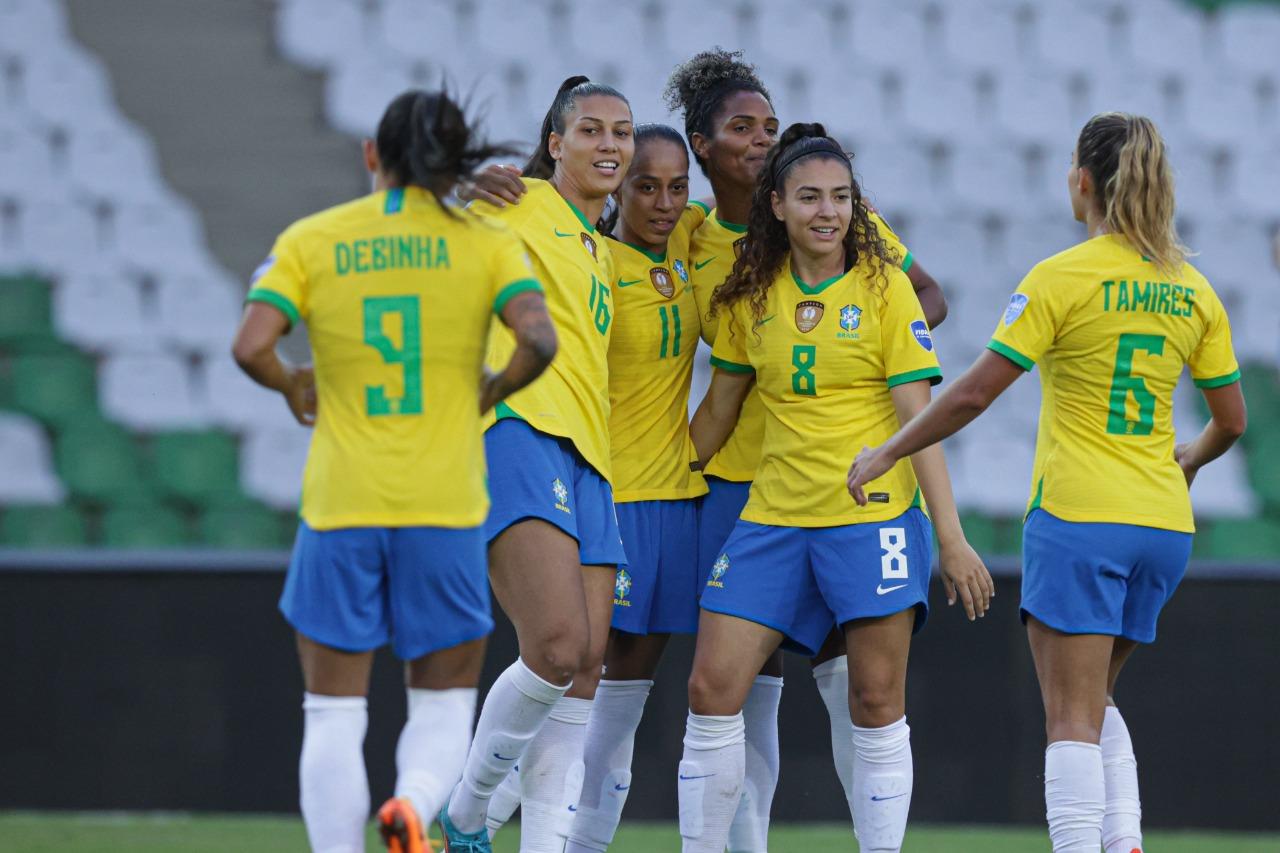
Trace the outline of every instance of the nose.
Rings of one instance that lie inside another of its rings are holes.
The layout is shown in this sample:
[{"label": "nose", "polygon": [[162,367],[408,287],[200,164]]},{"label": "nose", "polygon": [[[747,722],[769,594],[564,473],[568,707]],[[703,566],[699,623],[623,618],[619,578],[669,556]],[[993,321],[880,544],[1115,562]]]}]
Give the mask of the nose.
[{"label": "nose", "polygon": [[663,212],[668,211],[674,208],[675,204],[673,195],[670,190],[664,188],[658,192],[655,201],[655,210]]},{"label": "nose", "polygon": [[829,196],[824,196],[821,201],[818,214],[820,218],[834,218],[837,213],[836,207],[833,199]]}]

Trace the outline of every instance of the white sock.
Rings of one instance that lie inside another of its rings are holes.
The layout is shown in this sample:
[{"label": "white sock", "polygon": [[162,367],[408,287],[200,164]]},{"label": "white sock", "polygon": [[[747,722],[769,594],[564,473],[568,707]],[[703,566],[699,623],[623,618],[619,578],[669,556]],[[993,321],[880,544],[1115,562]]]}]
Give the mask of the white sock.
[{"label": "white sock", "polygon": [[730,716],[703,716],[690,712],[687,721],[683,756],[679,766],[678,790],[679,796],[679,822],[683,853],[724,853],[728,840],[729,828],[740,797],[745,773],[745,724],[741,713]]},{"label": "white sock", "polygon": [[612,841],[621,817],[632,779],[631,768],[635,735],[653,682],[649,680],[612,681],[602,680],[599,684],[585,735],[583,781],[576,812],[573,817],[565,853],[581,850],[604,851]]},{"label": "white sock", "polygon": [[593,704],[592,700],[562,697],[553,708],[546,722],[530,744],[521,762],[521,853],[562,853],[582,783],[584,746],[587,727]]},{"label": "white sock", "polygon": [[333,696],[304,693],[304,733],[299,768],[301,807],[311,847],[315,853],[363,853],[365,824],[370,812],[370,795],[363,753],[363,743],[367,728],[367,703],[365,697]]},{"label": "white sock", "polygon": [[493,793],[490,799],[486,815],[486,826],[488,830],[490,841],[494,838],[499,830],[508,822],[520,804],[520,784],[519,765],[515,764]]},{"label": "white sock", "polygon": [[1070,741],[1060,741],[1049,744],[1045,758],[1045,796],[1049,829],[1053,853],[1097,853],[1101,847],[1102,826],[1106,796],[1101,748],[1095,744]]},{"label": "white sock", "polygon": [[757,675],[746,699],[742,711],[745,727],[745,771],[743,792],[731,824],[728,847],[729,853],[766,853],[768,846],[768,833],[771,805],[778,779],[780,763],[778,741],[778,711],[783,685],[782,677]]},{"label": "white sock", "polygon": [[849,702],[848,664],[847,656],[843,655],[813,667],[812,671],[819,692],[828,712],[831,732],[831,745],[835,769],[843,788],[852,816],[853,808],[853,728],[850,715]]},{"label": "white sock", "polygon": [[1142,846],[1141,810],[1136,760],[1129,732],[1122,716],[1115,706],[1107,706],[1100,741],[1105,783],[1105,812],[1103,820],[1103,843],[1106,853],[1131,853]]},{"label": "white sock", "polygon": [[462,833],[476,833],[484,826],[489,798],[523,753],[547,719],[553,707],[571,685],[557,686],[544,681],[518,659],[499,676],[486,696],[461,779],[449,801],[449,818]]},{"label": "white sock", "polygon": [[910,742],[910,731],[905,716],[890,725],[878,728],[864,728],[853,725],[852,806],[855,834],[863,853],[874,851],[900,851],[905,833],[913,784],[913,766]]},{"label": "white sock", "polygon": [[475,688],[462,688],[435,690],[408,688],[407,693],[408,717],[398,742],[396,756],[397,765],[396,796],[409,798],[425,827],[433,820],[460,778],[467,755],[478,692]]}]

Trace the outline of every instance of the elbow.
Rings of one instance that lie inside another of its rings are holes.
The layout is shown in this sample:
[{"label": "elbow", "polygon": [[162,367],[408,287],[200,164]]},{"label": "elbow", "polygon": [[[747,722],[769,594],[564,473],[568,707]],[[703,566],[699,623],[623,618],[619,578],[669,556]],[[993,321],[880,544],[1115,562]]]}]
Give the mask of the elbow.
[{"label": "elbow", "polygon": [[261,353],[260,348],[254,346],[244,339],[238,338],[233,343],[231,349],[232,358],[243,371],[248,372]]},{"label": "elbow", "polygon": [[554,328],[549,325],[545,330],[541,330],[530,338],[528,343],[535,360],[541,369],[545,369],[552,362],[558,351],[558,341]]},{"label": "elbow", "polygon": [[1246,431],[1247,427],[1247,412],[1242,408],[1238,413],[1223,419],[1214,418],[1215,425],[1233,442],[1242,437]]},{"label": "elbow", "polygon": [[936,301],[931,312],[932,317],[928,318],[931,329],[935,329],[945,321],[948,316],[949,308],[947,301],[940,288],[936,288]]},{"label": "elbow", "polygon": [[994,398],[986,392],[983,388],[974,386],[952,388],[953,400],[953,405],[964,415],[972,419],[983,413],[990,405]]}]

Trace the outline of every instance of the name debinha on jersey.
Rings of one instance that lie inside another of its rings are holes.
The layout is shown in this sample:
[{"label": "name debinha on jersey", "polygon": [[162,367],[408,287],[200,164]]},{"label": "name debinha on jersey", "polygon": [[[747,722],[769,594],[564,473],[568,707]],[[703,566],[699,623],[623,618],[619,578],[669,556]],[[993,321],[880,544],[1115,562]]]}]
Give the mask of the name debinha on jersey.
[{"label": "name debinha on jersey", "polygon": [[352,273],[360,274],[378,271],[402,269],[450,269],[449,251],[446,239],[420,235],[396,235],[362,239],[334,244],[334,253],[336,274],[340,276]]},{"label": "name debinha on jersey", "polygon": [[1193,288],[1165,282],[1144,282],[1120,280],[1116,281],[1109,280],[1101,282],[1104,298],[1104,311],[1141,311],[1179,317],[1192,317],[1195,292]]}]

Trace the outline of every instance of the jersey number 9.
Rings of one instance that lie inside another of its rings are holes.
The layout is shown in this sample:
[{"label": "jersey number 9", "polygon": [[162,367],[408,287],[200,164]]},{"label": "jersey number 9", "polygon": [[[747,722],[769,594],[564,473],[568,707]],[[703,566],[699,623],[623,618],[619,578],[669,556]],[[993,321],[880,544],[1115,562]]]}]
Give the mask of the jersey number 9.
[{"label": "jersey number 9", "polygon": [[[420,415],[423,410],[423,381],[420,301],[418,296],[367,297],[363,303],[363,324],[364,342],[375,349],[386,364],[399,364],[403,371],[403,396],[397,399],[389,397],[385,386],[365,386],[366,409],[368,416],[401,415]],[[401,328],[401,344],[398,348],[384,330],[385,315],[399,315]]]}]

